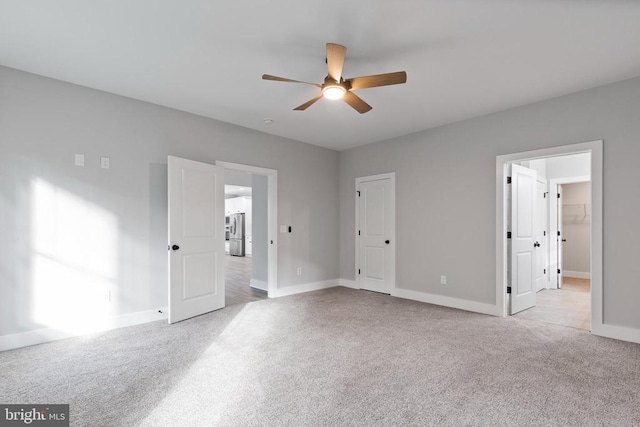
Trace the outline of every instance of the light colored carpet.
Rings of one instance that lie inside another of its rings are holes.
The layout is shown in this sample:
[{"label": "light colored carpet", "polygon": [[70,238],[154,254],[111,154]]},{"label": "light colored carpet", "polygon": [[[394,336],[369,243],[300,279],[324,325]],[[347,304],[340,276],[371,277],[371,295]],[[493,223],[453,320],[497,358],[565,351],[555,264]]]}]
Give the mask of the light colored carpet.
[{"label": "light colored carpet", "polygon": [[570,328],[513,318],[496,318],[345,288],[332,289],[236,306],[170,326],[162,322],[121,329],[94,336],[63,341],[0,353],[0,400],[5,403],[70,403],[73,426],[124,426],[367,425],[640,426],[640,345],[601,338]]}]

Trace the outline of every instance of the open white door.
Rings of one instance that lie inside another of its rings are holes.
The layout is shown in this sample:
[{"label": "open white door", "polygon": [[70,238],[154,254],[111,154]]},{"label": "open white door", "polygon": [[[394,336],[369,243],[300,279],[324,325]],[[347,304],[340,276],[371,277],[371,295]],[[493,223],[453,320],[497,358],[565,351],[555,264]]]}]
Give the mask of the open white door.
[{"label": "open white door", "polygon": [[169,289],[168,320],[172,323],[222,308],[225,304],[224,259],[225,230],[224,225],[224,171],[222,167],[169,156],[168,161],[169,258]]},{"label": "open white door", "polygon": [[537,257],[536,270],[536,290],[537,292],[547,287],[547,261],[548,257],[547,250],[548,246],[547,229],[547,211],[547,184],[546,179],[538,178],[537,183],[536,208],[537,212],[536,217],[536,225],[535,240],[541,245],[536,248]]},{"label": "open white door", "polygon": [[536,250],[537,244],[535,240],[536,218],[537,172],[533,170],[512,163],[511,180],[511,306],[510,314],[514,314],[536,305],[536,291],[535,287],[536,271]]},{"label": "open white door", "polygon": [[357,179],[357,192],[358,216],[357,221],[358,233],[357,237],[358,253],[358,263],[357,280],[359,288],[389,294],[395,285],[395,192],[394,176],[390,174],[385,174],[371,177]]},{"label": "open white door", "polygon": [[557,237],[557,285],[558,289],[562,288],[563,282],[563,242],[567,240],[564,238],[563,229],[563,186],[559,184],[557,186],[557,226],[558,230]]}]

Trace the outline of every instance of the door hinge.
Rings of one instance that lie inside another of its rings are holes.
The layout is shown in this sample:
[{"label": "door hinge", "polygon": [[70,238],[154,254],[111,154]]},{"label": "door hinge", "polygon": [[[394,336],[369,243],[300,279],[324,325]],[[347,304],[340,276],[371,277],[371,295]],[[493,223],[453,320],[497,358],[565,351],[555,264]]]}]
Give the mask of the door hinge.
[{"label": "door hinge", "polygon": [[560,193],[557,193],[557,198],[560,198]]},{"label": "door hinge", "polygon": [[507,239],[511,239],[511,233],[509,230],[507,233]]},{"label": "door hinge", "polygon": [[543,198],[546,198],[548,193],[549,192],[544,192],[543,194]]},{"label": "door hinge", "polygon": [[557,236],[560,236],[561,234],[561,233],[559,230],[557,233]]},{"label": "door hinge", "polygon": [[359,191],[357,191],[358,198],[359,197],[361,196],[361,192]]},{"label": "door hinge", "polygon": [[358,274],[360,275],[361,274],[361,270],[359,268],[358,270]]},{"label": "door hinge", "polygon": [[543,231],[543,236],[546,236],[546,231],[547,230]]},{"label": "door hinge", "polygon": [[557,269],[557,274],[560,274],[561,272],[561,270],[559,269]]},{"label": "door hinge", "polygon": [[507,184],[511,184],[512,182],[512,177],[508,176],[507,177]]},{"label": "door hinge", "polygon": [[543,269],[543,274],[546,274],[546,269]]},{"label": "door hinge", "polygon": [[511,294],[511,288],[509,285],[507,288],[507,294]]},{"label": "door hinge", "polygon": [[360,236],[361,235],[361,231],[359,229],[358,231],[358,235]]}]

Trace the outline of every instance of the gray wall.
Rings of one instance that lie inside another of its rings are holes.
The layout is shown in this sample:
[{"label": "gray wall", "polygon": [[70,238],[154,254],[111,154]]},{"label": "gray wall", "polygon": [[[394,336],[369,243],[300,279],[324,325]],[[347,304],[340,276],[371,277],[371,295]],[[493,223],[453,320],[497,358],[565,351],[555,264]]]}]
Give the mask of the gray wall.
[{"label": "gray wall", "polygon": [[549,158],[544,160],[546,164],[546,178],[550,180],[551,179],[572,177],[590,177],[591,173],[591,166],[590,168],[591,157],[590,153],[583,153],[581,154],[555,157]]},{"label": "gray wall", "polygon": [[567,240],[563,245],[563,270],[573,272],[590,273],[590,226],[591,218],[590,214],[591,200],[590,193],[591,185],[588,183],[562,184],[563,194],[563,202],[562,229],[563,237]]},{"label": "gray wall", "polygon": [[268,281],[268,180],[266,176],[257,175],[253,174],[252,179],[252,258],[251,262],[252,272],[252,279],[267,283]]},{"label": "gray wall", "polygon": [[591,157],[590,153],[580,153],[582,154],[567,155],[520,162],[522,166],[531,168],[537,171],[537,175],[548,180],[559,178],[590,177],[591,173]]},{"label": "gray wall", "polygon": [[[0,335],[32,330],[51,326],[33,304],[36,299],[69,291],[56,277],[82,278],[80,287],[68,301],[50,301],[49,310],[72,313],[88,302],[83,291],[108,284],[112,289],[111,313],[116,315],[160,308],[167,305],[167,154],[210,163],[220,160],[278,169],[279,223],[294,225],[296,232],[278,240],[279,287],[338,278],[338,179],[339,156],[337,152],[158,106],[6,68],[0,66],[0,234],[5,242],[0,249]],[[85,168],[74,167],[74,153],[85,153]],[[54,274],[48,276],[35,270],[40,261],[50,266]],[[111,169],[99,169],[99,156],[111,157]],[[53,229],[43,224],[61,228],[62,232],[53,238],[42,231]],[[295,268],[298,264],[304,267],[305,275],[296,277]],[[41,239],[47,240],[45,251],[41,247]],[[35,194],[42,187],[45,194]],[[41,215],[48,209],[52,215]]]},{"label": "gray wall", "polygon": [[[630,80],[449,125],[379,143],[340,152],[340,272],[342,278],[354,280],[354,187],[355,177],[396,171],[397,235],[397,287],[492,304],[496,302],[495,269],[495,168],[497,155],[604,139],[604,311],[605,323],[640,328],[640,286],[636,286],[640,271],[640,229],[636,220],[640,205],[640,194],[637,190],[640,172],[636,165],[640,155],[640,78]],[[440,275],[448,275],[447,285],[440,285]]]}]

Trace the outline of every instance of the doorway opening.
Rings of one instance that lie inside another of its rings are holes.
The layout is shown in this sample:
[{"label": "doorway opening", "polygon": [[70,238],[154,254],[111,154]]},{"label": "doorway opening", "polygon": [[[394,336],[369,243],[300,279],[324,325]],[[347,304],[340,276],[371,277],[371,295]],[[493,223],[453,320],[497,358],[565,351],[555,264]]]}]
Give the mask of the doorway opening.
[{"label": "doorway opening", "polygon": [[219,161],[215,164],[224,167],[225,171],[225,298],[226,306],[261,300],[274,295],[277,277],[277,254],[275,238],[277,219],[277,193],[277,170]]},{"label": "doorway opening", "polygon": [[603,323],[602,274],[602,141],[587,143],[502,156],[497,158],[497,268],[497,299],[503,314],[587,330],[599,335]]},{"label": "doorway opening", "polygon": [[[577,154],[522,161],[512,163],[512,184],[507,191],[511,190],[511,204],[507,207],[510,212],[512,238],[506,242],[509,249],[508,280],[511,288],[509,313],[520,318],[528,319],[586,330],[590,330],[590,234],[589,223],[591,215],[590,166],[590,153]],[[531,298],[528,305],[515,303],[527,285],[526,269],[520,263],[523,253],[528,253],[525,240],[525,250],[514,251],[514,245],[520,244],[523,239],[522,231],[514,230],[522,227],[521,220],[529,213],[521,212],[514,216],[515,211],[526,209],[526,203],[517,192],[525,190],[526,183],[516,183],[517,187],[513,186],[514,164],[536,175],[535,194],[531,211],[533,226],[534,289],[535,299]]]},{"label": "doorway opening", "polygon": [[[267,298],[267,282],[266,278],[267,266],[267,192],[266,177],[232,170],[225,172],[225,306],[252,302]],[[253,259],[253,238],[256,238],[256,248],[255,269]]]}]

